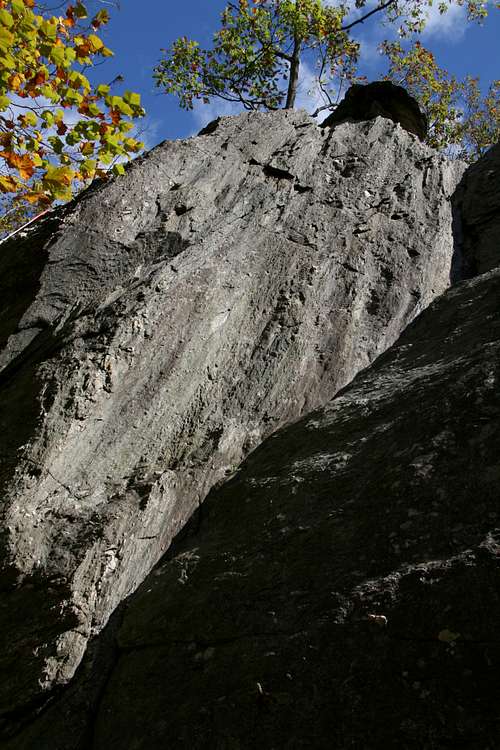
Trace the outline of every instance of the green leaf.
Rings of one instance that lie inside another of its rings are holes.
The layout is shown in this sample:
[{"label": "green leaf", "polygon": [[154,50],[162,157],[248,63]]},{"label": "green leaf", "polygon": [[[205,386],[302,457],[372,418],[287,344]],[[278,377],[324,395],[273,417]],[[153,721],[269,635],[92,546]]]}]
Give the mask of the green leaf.
[{"label": "green leaf", "polygon": [[60,94],[56,91],[50,85],[46,85],[41,88],[41,92],[44,97],[50,101],[55,102],[60,102]]},{"label": "green leaf", "polygon": [[94,103],[92,101],[88,106],[88,110],[90,115],[94,117],[98,116],[101,112],[100,108]]},{"label": "green leaf", "polygon": [[112,163],[114,156],[112,153],[106,150],[101,150],[99,153],[99,159],[103,164],[107,165]]},{"label": "green leaf", "polygon": [[110,105],[111,107],[128,116],[132,116],[133,112],[132,108],[126,103],[122,97],[118,96],[112,96],[110,99]]},{"label": "green leaf", "polygon": [[57,36],[57,24],[48,20],[44,20],[40,26],[40,30],[41,34],[51,40],[55,40]]},{"label": "green leaf", "polygon": [[[15,69],[16,62],[13,56],[9,52],[4,51],[0,58],[0,67],[7,72],[11,70]],[[1,51],[1,44],[0,49]]]},{"label": "green leaf", "polygon": [[9,30],[4,27],[0,27],[0,49],[6,52],[13,46],[14,40],[14,36]]},{"label": "green leaf", "polygon": [[68,89],[64,94],[64,100],[69,104],[77,106],[81,104],[83,100],[83,96],[78,92],[72,89]]},{"label": "green leaf", "polygon": [[56,65],[64,67],[66,62],[65,51],[64,47],[60,46],[56,46],[54,45],[51,49],[48,58]]},{"label": "green leaf", "polygon": [[69,67],[76,59],[76,54],[75,50],[71,47],[66,47],[64,51],[65,62],[67,67]]},{"label": "green leaf", "polygon": [[23,15],[26,9],[26,7],[22,1],[23,0],[11,0],[11,7],[14,14],[19,15]]},{"label": "green leaf", "polygon": [[125,101],[129,103],[133,107],[139,107],[141,103],[141,98],[140,94],[130,91],[126,91],[123,97]]},{"label": "green leaf", "polygon": [[41,113],[41,117],[48,127],[50,127],[54,124],[55,120],[54,116],[52,112],[48,110],[46,110]]},{"label": "green leaf", "polygon": [[52,147],[55,153],[58,154],[62,154],[64,148],[64,144],[62,140],[57,136],[49,136],[47,140]]},{"label": "green leaf", "polygon": [[113,166],[113,172],[116,176],[121,175],[125,174],[125,168],[123,164],[122,163],[118,163]]},{"label": "green leaf", "polygon": [[87,159],[82,161],[80,165],[80,169],[84,176],[90,176],[94,174],[97,167],[97,164],[96,160],[91,159]]},{"label": "green leaf", "polygon": [[0,24],[9,28],[14,24],[14,20],[12,16],[7,10],[1,8],[0,13]]}]

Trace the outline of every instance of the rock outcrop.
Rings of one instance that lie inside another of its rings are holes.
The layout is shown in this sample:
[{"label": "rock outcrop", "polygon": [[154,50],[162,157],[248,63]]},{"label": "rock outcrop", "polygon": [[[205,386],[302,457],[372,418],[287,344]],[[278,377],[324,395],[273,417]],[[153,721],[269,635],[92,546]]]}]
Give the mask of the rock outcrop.
[{"label": "rock outcrop", "polygon": [[92,750],[119,750],[125,737],[136,750],[175,748],[367,748],[492,750],[497,746],[500,697],[498,621],[500,617],[500,461],[500,269],[448,291],[405,332],[396,345],[327,406],[270,438],[251,456],[238,476],[209,498],[198,530],[148,578],[125,610],[116,639],[116,659],[95,717]]},{"label": "rock outcrop", "polygon": [[500,143],[492,148],[478,161],[468,169],[461,184],[454,197],[455,210],[461,217],[463,247],[462,251],[466,274],[470,276],[483,273],[500,266]]},{"label": "rock outcrop", "polygon": [[418,137],[421,141],[425,140],[428,130],[427,118],[420,108],[416,100],[403,87],[396,85],[389,81],[378,81],[367,84],[355,84],[348,89],[344,98],[331,114],[322,123],[323,127],[332,127],[340,123],[348,121],[352,122],[370,120],[380,116],[387,118],[401,125],[404,129]]},{"label": "rock outcrop", "polygon": [[[140,584],[213,485],[234,472],[243,457],[275,429],[324,403],[391,344],[411,319],[448,285],[453,251],[450,199],[464,167],[450,163],[384,118],[322,130],[303,112],[223,118],[207,136],[162,145],[129,168],[123,178],[85,193],[80,199],[2,246],[0,283],[8,290],[0,308],[1,363],[0,380],[0,483],[3,500],[0,627],[7,646],[0,654],[0,703],[5,736],[57,696],[57,689],[72,677],[92,637],[103,627],[114,608]],[[26,267],[27,285],[12,291],[21,270]],[[270,688],[260,680],[264,698]]]},{"label": "rock outcrop", "polygon": [[326,406],[272,436],[248,458],[238,475],[208,497],[191,529],[122,608],[92,648],[75,683],[41,718],[7,745],[7,750],[159,750],[165,748],[288,748],[397,750],[496,750],[500,699],[498,622],[500,617],[500,509],[498,505],[500,425],[500,268],[448,290],[406,330],[397,343]]}]

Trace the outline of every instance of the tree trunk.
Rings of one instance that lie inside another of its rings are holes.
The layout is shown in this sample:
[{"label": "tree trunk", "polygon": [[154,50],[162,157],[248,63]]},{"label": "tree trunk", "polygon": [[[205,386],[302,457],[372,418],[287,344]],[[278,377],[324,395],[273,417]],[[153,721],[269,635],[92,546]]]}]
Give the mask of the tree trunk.
[{"label": "tree trunk", "polygon": [[285,105],[285,109],[294,109],[299,79],[300,61],[300,49],[301,45],[300,40],[296,38],[293,53],[290,62],[290,66],[289,81],[286,104]]}]

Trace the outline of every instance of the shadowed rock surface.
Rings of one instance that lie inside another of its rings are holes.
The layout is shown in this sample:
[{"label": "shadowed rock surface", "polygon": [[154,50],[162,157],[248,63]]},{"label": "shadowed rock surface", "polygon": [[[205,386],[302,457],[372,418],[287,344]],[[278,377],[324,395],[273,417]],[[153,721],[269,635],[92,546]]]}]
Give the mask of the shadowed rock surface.
[{"label": "shadowed rock surface", "polygon": [[18,289],[0,309],[1,366],[0,377],[0,485],[3,499],[0,626],[6,645],[0,653],[0,703],[5,734],[51,700],[74,673],[92,635],[99,631],[117,605],[139,585],[212,486],[232,472],[244,456],[279,426],[324,403],[393,342],[408,322],[448,285],[453,248],[449,199],[464,167],[450,163],[386,120],[341,125],[331,132],[321,129],[303,112],[224,118],[209,134],[185,141],[166,143],[132,165],[123,178],[90,191],[67,208],[1,246],[0,265],[16,281],[18,259],[29,268],[27,284]]},{"label": "shadowed rock surface", "polygon": [[404,88],[387,81],[378,81],[367,84],[355,84],[348,89],[344,98],[332,113],[322,122],[322,127],[331,127],[346,121],[359,121],[370,120],[380,116],[399,124],[407,131],[417,136],[421,141],[425,140],[428,130],[428,123],[417,102]]},{"label": "shadowed rock surface", "polygon": [[500,144],[497,144],[467,170],[453,200],[455,208],[461,216],[465,270],[468,275],[480,274],[499,266],[500,262]]},{"label": "shadowed rock surface", "polygon": [[500,269],[449,290],[410,326],[395,345],[325,407],[273,435],[249,457],[236,477],[209,496],[189,536],[178,543],[124,606],[94,645],[75,683],[40,719],[6,746],[10,750],[159,750],[165,748],[304,748],[430,750],[497,750],[500,697],[498,621],[500,617],[500,509],[498,505],[500,426]]}]

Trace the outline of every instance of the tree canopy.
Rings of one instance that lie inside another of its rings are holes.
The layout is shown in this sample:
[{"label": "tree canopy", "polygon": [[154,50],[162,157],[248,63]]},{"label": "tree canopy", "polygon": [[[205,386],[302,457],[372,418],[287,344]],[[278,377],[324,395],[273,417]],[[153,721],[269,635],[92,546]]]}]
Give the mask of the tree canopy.
[{"label": "tree canopy", "polygon": [[[301,63],[311,59],[315,67],[316,83],[324,102],[315,112],[335,106],[347,84],[364,80],[360,64],[361,43],[354,34],[362,24],[382,22],[397,32],[398,42],[386,41],[380,47],[388,59],[387,76],[406,85],[425,109],[431,123],[430,142],[439,148],[459,142],[468,153],[487,141],[493,133],[499,136],[498,82],[494,82],[487,97],[482,99],[478,82],[473,79],[459,82],[440,68],[431,53],[417,40],[425,28],[429,8],[436,4],[440,13],[444,13],[453,5],[464,6],[469,21],[480,21],[486,16],[488,3],[474,0],[447,0],[440,2],[412,0],[381,0],[376,4],[363,0],[328,4],[323,0],[240,0],[228,3],[222,14],[220,28],[214,34],[212,48],[204,49],[194,40],[181,36],[164,54],[155,70],[156,83],[161,89],[178,97],[181,107],[191,109],[197,99],[207,103],[214,98],[236,103],[247,109],[267,110],[295,107]],[[468,127],[464,127],[463,117],[467,117]]]},{"label": "tree canopy", "polygon": [[429,122],[429,130],[428,141],[431,146],[445,151],[449,156],[453,156],[469,161],[477,160],[492,144],[500,141],[500,80],[493,81],[484,95],[481,91],[479,79],[468,75],[461,81],[438,65],[432,52],[417,41],[411,48],[405,51],[400,42],[385,43],[384,50],[390,60],[390,65],[387,77],[396,83],[401,84],[415,97],[426,114]]},{"label": "tree canopy", "polygon": [[117,175],[123,172],[123,159],[139,152],[144,145],[130,134],[135,120],[144,114],[139,95],[130,90],[119,96],[111,85],[104,83],[92,85],[87,76],[89,68],[113,54],[105,45],[97,33],[109,20],[108,9],[101,7],[92,16],[81,0],[56,6],[63,14],[57,15],[36,0],[0,0],[0,193],[22,198],[35,205],[46,206],[56,200],[68,200],[74,191],[111,167]]}]

